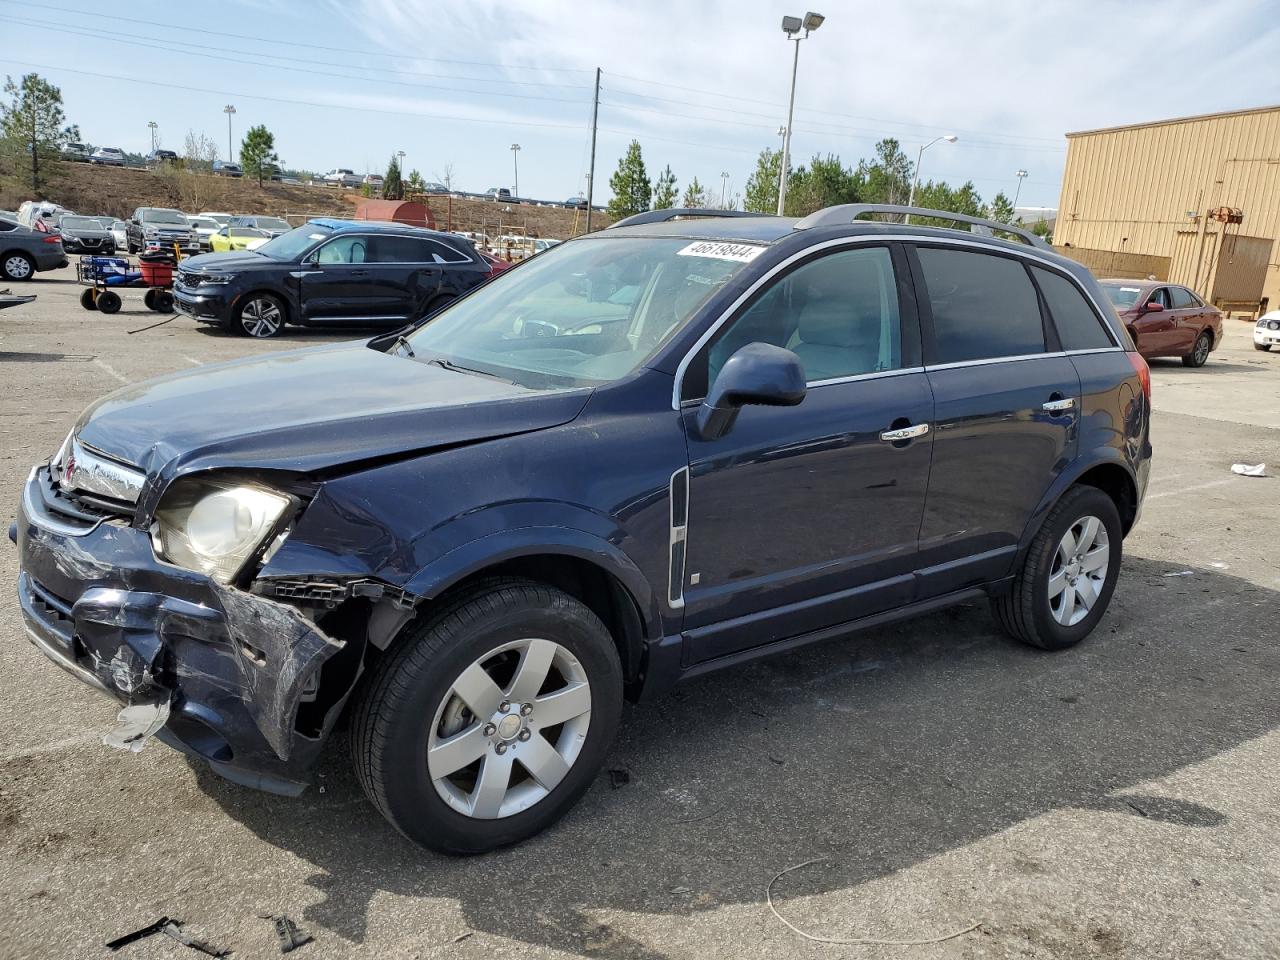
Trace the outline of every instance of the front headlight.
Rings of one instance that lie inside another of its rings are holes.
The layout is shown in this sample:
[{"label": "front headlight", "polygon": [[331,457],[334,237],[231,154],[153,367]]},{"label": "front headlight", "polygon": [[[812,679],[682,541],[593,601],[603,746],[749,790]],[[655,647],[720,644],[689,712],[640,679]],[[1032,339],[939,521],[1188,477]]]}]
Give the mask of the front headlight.
[{"label": "front headlight", "polygon": [[165,497],[155,516],[153,544],[160,557],[176,565],[207,574],[223,584],[231,581],[276,528],[282,516],[291,503],[289,496],[249,483],[191,480],[177,484]]},{"label": "front headlight", "polygon": [[230,283],[235,277],[235,275],[214,275],[211,274],[204,276],[202,283],[216,285]]},{"label": "front headlight", "polygon": [[159,232],[157,228],[144,228],[144,237],[150,239],[154,239],[159,236]]}]

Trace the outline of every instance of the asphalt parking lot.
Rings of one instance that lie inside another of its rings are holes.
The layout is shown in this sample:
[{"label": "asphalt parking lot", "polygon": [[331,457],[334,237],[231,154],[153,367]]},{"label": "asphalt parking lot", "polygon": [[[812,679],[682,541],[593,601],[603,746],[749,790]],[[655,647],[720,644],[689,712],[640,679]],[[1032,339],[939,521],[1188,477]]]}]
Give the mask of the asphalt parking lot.
[{"label": "asphalt parking lot", "polygon": [[[662,701],[627,710],[610,769],[559,826],[515,849],[475,859],[448,859],[413,848],[369,807],[349,771],[341,734],[321,762],[319,787],[292,801],[227,784],[155,742],[135,756],[100,745],[117,708],[50,665],[25,639],[14,594],[16,551],[5,538],[0,551],[0,957],[108,957],[104,942],[165,915],[240,958],[279,956],[268,914],[286,913],[316,938],[299,957],[604,957],[608,958],[1049,957],[1280,957],[1280,457],[1280,355],[1254,352],[1247,324],[1228,320],[1225,344],[1200,371],[1156,361],[1153,478],[1110,611],[1090,641],[1062,654],[1034,652],[1005,639],[977,604],[690,682]],[[197,328],[185,317],[143,333],[126,333],[162,319],[131,298],[114,317],[82,311],[70,270],[11,288],[40,294],[34,305],[0,312],[0,520],[6,530],[29,465],[52,454],[83,407],[105,392],[163,373],[348,336],[299,332],[266,344]],[[967,934],[925,946],[832,945],[808,941],[771,914],[765,892],[782,870],[820,858],[772,884],[776,909],[800,929],[822,938],[929,939],[980,923]],[[199,956],[163,936],[126,947],[122,959]],[[1232,462],[1267,463],[1270,477],[1252,480],[1230,474]]]}]

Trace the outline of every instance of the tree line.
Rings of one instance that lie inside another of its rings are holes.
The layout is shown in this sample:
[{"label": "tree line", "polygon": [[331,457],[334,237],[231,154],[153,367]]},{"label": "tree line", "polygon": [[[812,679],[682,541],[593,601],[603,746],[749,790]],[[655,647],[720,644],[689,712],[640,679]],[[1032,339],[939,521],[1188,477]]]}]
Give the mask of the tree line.
[{"label": "tree line", "polygon": [[[884,138],[875,145],[873,155],[847,167],[837,154],[817,155],[788,172],[785,215],[800,217],[829,206],[852,203],[908,204],[915,167],[895,138]],[[649,181],[639,140],[632,140],[609,181],[614,195],[606,210],[615,219],[650,210],[675,207],[679,195],[676,178],[668,164],[654,181]],[[970,180],[955,188],[942,180],[927,180],[915,187],[915,206],[1012,223],[1016,220],[1013,204],[1003,192],[998,192],[989,203],[984,201]],[[762,213],[776,213],[782,160],[781,150],[765,149],[758,154],[755,168],[747,180],[742,201],[743,210]],[[694,176],[680,200],[680,207],[714,208],[719,206]],[[925,225],[947,225],[947,220],[912,219]],[[1032,228],[1043,236],[1048,230],[1042,221]]]}]

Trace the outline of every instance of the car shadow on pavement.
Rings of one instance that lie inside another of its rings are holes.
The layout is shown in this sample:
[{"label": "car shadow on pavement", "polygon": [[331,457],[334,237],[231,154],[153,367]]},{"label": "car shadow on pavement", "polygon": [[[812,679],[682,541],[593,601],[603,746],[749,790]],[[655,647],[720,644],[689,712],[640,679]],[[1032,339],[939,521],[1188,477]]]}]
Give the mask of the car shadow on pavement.
[{"label": "car shadow on pavement", "polygon": [[[1280,650],[1267,641],[1280,610],[1280,593],[1223,573],[1129,556],[1110,611],[1092,637],[1074,650],[1049,654],[1018,645],[998,633],[983,603],[961,606],[928,618],[863,633],[689,682],[664,699],[628,710],[608,766],[627,775],[603,775],[564,822],[522,845],[478,858],[448,858],[419,850],[393,831],[365,801],[349,770],[341,736],[322,760],[318,790],[298,800],[265,797],[226,783],[200,767],[200,788],[259,837],[315,866],[308,883],[324,896],[304,913],[308,925],[355,942],[366,940],[369,903],[377,893],[456,900],[470,929],[574,953],[655,959],[665,954],[592,917],[600,910],[681,917],[728,905],[763,905],[768,880],[787,867],[821,856],[830,862],[787,879],[785,897],[854,888],[1051,811],[1069,807],[1207,830],[1226,821],[1220,811],[1139,786],[1280,727],[1280,706],[1272,680],[1280,671]],[[463,930],[438,930],[442,945]]]}]

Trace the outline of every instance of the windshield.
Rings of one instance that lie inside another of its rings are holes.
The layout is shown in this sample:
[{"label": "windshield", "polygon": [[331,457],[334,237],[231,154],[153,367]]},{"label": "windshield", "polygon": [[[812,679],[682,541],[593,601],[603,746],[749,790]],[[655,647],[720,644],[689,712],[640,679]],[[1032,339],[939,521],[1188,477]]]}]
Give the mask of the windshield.
[{"label": "windshield", "polygon": [[1115,307],[1124,308],[1132,307],[1136,302],[1142,290],[1141,286],[1106,283],[1100,284]]},{"label": "windshield", "polygon": [[188,221],[192,227],[198,229],[210,229],[215,230],[219,229],[219,224],[215,221],[207,218],[191,217]]},{"label": "windshield", "polygon": [[101,229],[101,225],[95,220],[89,217],[73,216],[63,216],[59,222],[60,226],[64,231],[69,230],[73,231],[78,230],[96,230]]},{"label": "windshield", "polygon": [[621,378],[641,365],[733,275],[765,248],[754,245],[665,238],[601,237],[562,245],[472,293],[409,335],[409,342],[419,361],[441,358],[458,366],[503,377],[529,387],[590,385]]},{"label": "windshield", "polygon": [[305,224],[279,236],[256,248],[255,252],[280,260],[289,261],[296,260],[319,241],[324,239],[332,233],[331,228],[316,224]]},{"label": "windshield", "polygon": [[272,217],[256,217],[255,222],[257,227],[270,230],[291,230],[290,224],[284,219]]},{"label": "windshield", "polygon": [[142,222],[188,225],[185,215],[176,210],[162,209],[146,209],[142,211],[141,218]]}]

